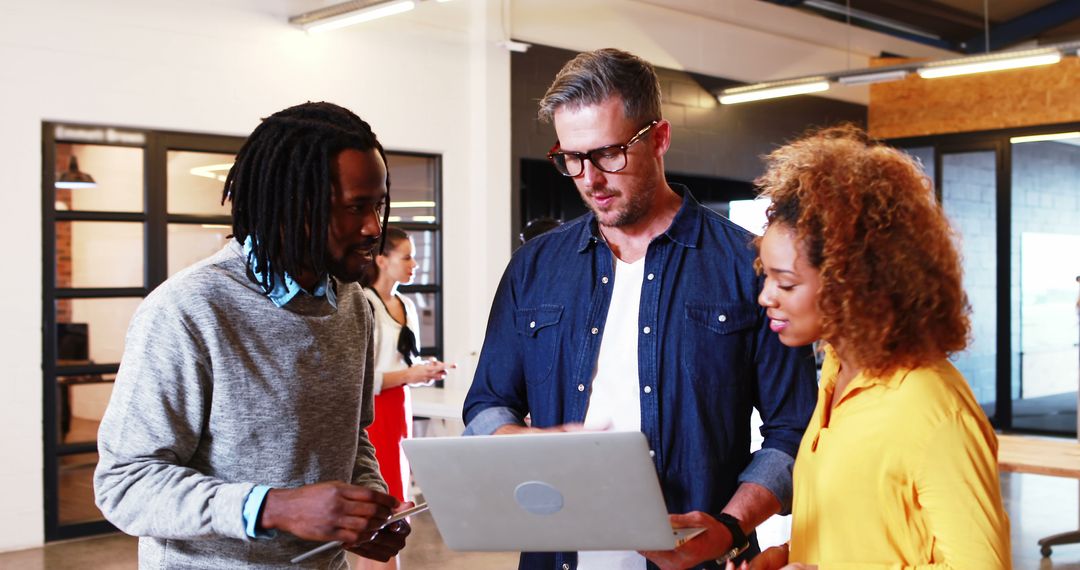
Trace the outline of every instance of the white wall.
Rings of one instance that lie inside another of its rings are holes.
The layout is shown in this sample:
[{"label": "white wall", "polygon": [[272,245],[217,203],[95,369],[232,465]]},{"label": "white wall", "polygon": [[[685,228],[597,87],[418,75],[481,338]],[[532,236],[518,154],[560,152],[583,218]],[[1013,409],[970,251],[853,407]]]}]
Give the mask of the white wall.
[{"label": "white wall", "polygon": [[[509,193],[509,56],[490,42],[492,10],[484,2],[423,3],[409,19],[381,22],[311,37],[286,25],[288,3],[253,0],[164,2],[137,0],[43,0],[0,4],[0,126],[0,169],[4,175],[6,201],[0,212],[0,242],[8,244],[4,261],[4,326],[0,328],[0,342],[7,371],[0,379],[0,442],[0,551],[33,546],[43,542],[41,343],[41,121],[52,120],[237,135],[248,135],[261,117],[304,100],[326,100],[343,104],[371,123],[387,148],[443,154],[446,351],[451,358],[479,349],[490,298],[509,255]],[[487,125],[480,135],[474,126]]]}]

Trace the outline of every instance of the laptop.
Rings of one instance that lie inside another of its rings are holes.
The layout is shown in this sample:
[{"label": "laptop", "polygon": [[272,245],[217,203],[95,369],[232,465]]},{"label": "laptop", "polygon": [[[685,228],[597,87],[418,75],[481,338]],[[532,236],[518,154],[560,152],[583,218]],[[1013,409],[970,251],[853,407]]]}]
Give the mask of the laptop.
[{"label": "laptop", "polygon": [[407,439],[402,443],[414,475],[445,543],[452,549],[464,551],[508,551],[671,550],[705,529],[672,529],[645,435],[640,432],[574,432],[566,433]]}]

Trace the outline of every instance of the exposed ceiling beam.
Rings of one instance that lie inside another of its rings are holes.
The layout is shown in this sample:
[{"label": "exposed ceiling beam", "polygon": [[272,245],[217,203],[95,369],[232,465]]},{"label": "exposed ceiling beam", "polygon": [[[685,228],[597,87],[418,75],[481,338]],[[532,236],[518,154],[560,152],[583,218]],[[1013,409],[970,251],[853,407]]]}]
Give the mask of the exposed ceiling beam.
[{"label": "exposed ceiling beam", "polygon": [[912,25],[898,19],[885,16],[870,11],[847,6],[843,0],[764,0],[771,3],[792,7],[802,7],[834,19],[845,19],[849,18],[852,23],[860,27],[873,30],[904,39],[943,49],[956,50],[953,42],[943,39],[933,31],[919,26]]},{"label": "exposed ceiling beam", "polygon": [[981,14],[972,14],[963,10],[931,0],[916,1],[908,0],[875,0],[876,4],[894,9],[891,12],[899,11],[947,22],[954,25],[981,30],[983,26],[983,19]]},{"label": "exposed ceiling beam", "polygon": [[[1046,31],[1058,27],[1064,23],[1080,18],[1080,0],[1059,0],[997,25],[990,27],[990,51],[995,51],[1023,41],[1031,39]],[[968,53],[978,53],[986,51],[985,39],[982,33],[961,44],[961,48]]]}]

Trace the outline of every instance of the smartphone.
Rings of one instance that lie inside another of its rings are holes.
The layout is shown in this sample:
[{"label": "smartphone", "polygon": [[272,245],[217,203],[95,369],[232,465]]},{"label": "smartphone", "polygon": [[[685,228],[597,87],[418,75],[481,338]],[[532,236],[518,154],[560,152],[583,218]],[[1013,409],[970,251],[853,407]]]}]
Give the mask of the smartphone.
[{"label": "smartphone", "polygon": [[[404,519],[409,516],[423,512],[429,509],[426,502],[425,502],[395,514],[386,520],[377,530],[381,530],[389,525]],[[313,556],[334,548],[342,547],[342,542],[338,541],[333,541],[324,544],[318,547],[291,559],[291,563],[295,564],[303,561]]]}]

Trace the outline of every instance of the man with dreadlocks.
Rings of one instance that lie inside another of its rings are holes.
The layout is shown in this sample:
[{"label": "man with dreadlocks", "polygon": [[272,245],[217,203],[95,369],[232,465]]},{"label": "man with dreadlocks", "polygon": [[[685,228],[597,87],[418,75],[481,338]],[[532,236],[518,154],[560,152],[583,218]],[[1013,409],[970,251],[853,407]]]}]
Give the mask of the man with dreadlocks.
[{"label": "man with dreadlocks", "polygon": [[364,428],[373,420],[372,313],[357,281],[377,250],[389,200],[389,181],[383,149],[369,125],[350,111],[328,103],[306,103],[273,114],[256,128],[241,149],[225,183],[223,199],[232,201],[233,238],[221,251],[170,278],[147,297],[132,319],[116,384],[99,432],[99,462],[95,476],[96,503],[109,521],[127,533],[140,536],[139,566],[149,568],[348,568],[341,548],[290,566],[289,560],[324,541],[340,541],[361,556],[386,561],[402,548],[410,528],[403,521],[376,531],[392,513],[409,506],[388,495]]}]

